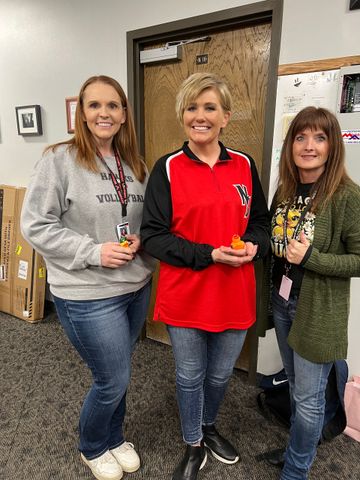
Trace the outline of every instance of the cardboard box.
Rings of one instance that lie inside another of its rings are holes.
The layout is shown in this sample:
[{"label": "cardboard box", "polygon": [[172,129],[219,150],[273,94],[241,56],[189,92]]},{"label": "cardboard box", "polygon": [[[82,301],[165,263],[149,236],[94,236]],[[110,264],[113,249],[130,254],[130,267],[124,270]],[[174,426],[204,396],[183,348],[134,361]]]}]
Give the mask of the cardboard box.
[{"label": "cardboard box", "polygon": [[15,187],[10,187],[0,186],[0,272],[0,310],[11,314],[11,307],[12,289],[13,285],[12,281],[14,268],[14,250],[15,236],[17,203],[18,199],[17,190]]},{"label": "cardboard box", "polygon": [[0,280],[0,310],[30,322],[36,322],[42,319],[44,314],[46,276],[46,269],[44,260],[25,240],[21,235],[20,224],[21,209],[26,189],[1,185],[0,190],[0,210],[2,204],[1,241],[1,268],[6,274],[4,279]]}]

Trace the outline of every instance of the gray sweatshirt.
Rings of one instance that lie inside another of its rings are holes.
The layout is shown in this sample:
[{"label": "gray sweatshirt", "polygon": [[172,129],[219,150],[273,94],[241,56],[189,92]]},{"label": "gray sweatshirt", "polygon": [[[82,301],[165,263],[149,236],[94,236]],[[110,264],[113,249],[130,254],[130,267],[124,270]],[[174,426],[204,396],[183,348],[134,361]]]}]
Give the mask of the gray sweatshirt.
[{"label": "gray sweatshirt", "polygon": [[[129,167],[123,161],[123,166],[128,192],[127,216],[122,218],[122,209],[113,185],[105,166],[97,158],[99,173],[91,172],[77,164],[74,153],[70,153],[67,146],[58,146],[54,152],[47,152],[36,165],[31,181],[26,193],[21,216],[21,228],[24,238],[44,257],[48,271],[48,280],[51,292],[58,297],[71,300],[85,300],[107,298],[136,291],[146,284],[150,279],[156,262],[143,251],[138,252],[134,260],[116,269],[101,267],[100,250],[103,243],[117,241],[115,225],[128,220],[131,233],[139,234],[141,222],[146,181],[142,185],[136,178]],[[116,158],[106,157],[105,159],[112,171],[117,175]]]}]

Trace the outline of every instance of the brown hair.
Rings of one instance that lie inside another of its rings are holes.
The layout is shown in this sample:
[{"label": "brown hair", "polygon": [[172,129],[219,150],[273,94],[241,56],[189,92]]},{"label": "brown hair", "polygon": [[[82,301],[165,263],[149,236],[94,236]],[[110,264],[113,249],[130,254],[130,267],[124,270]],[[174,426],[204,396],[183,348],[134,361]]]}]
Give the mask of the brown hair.
[{"label": "brown hair", "polygon": [[123,90],[119,83],[113,78],[103,75],[93,76],[86,80],[82,86],[79,93],[75,116],[75,131],[74,135],[70,140],[61,142],[48,146],[45,151],[51,150],[54,151],[58,145],[69,145],[69,149],[76,149],[76,161],[83,167],[95,172],[98,171],[95,155],[96,149],[96,145],[92,134],[83,118],[83,105],[84,93],[87,87],[94,83],[102,83],[113,87],[120,97],[123,108],[126,109],[126,118],[124,123],[116,134],[113,139],[113,147],[118,150],[122,160],[130,166],[135,176],[141,182],[145,181],[146,171],[145,165],[140,156],[138,149],[137,140],[131,107]]},{"label": "brown hair", "polygon": [[325,108],[318,108],[310,106],[300,111],[292,121],[285,138],[280,156],[277,198],[278,202],[285,201],[291,199],[295,196],[299,180],[299,173],[293,159],[293,144],[297,134],[307,129],[316,130],[321,130],[327,135],[329,144],[329,152],[324,171],[313,187],[313,191],[317,192],[312,205],[312,211],[316,211],[319,206],[327,204],[340,186],[350,181],[345,168],[345,151],[340,127],[335,115]]},{"label": "brown hair", "polygon": [[204,90],[212,88],[218,92],[222,109],[226,112],[230,112],[231,108],[232,100],[230,92],[225,82],[215,75],[211,73],[205,73],[198,72],[189,76],[181,85],[176,98],[176,105],[175,107],[178,120],[182,125],[184,112],[188,105],[198,97]]}]

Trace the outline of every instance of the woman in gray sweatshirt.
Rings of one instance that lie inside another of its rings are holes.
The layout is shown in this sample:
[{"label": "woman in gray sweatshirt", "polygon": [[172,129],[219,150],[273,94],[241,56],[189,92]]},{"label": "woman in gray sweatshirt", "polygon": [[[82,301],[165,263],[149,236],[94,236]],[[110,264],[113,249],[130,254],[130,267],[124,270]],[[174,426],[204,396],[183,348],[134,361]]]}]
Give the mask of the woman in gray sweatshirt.
[{"label": "woman in gray sweatshirt", "polygon": [[48,272],[48,280],[59,318],[68,337],[92,372],[93,383],[82,405],[79,425],[81,458],[98,480],[119,480],[125,473],[139,469],[140,460],[132,444],[125,440],[122,428],[125,414],[126,392],[130,380],[131,354],[144,322],[148,306],[151,280],[154,264],[153,260],[140,249],[139,230],[142,216],[144,193],[148,175],[144,164],[139,155],[131,110],[124,92],[116,80],[104,75],[88,78],[80,90],[75,117],[75,133],[72,139],[49,146],[36,166],[24,201],[21,223],[23,235],[45,259]]}]

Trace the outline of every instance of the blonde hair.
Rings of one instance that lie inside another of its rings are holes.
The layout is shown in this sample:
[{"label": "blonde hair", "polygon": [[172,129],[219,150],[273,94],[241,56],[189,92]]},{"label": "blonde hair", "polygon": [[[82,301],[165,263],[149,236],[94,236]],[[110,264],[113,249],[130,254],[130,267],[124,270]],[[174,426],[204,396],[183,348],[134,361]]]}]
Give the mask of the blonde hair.
[{"label": "blonde hair", "polygon": [[293,155],[293,144],[297,134],[307,129],[323,131],[327,136],[329,144],[329,152],[324,171],[314,186],[312,190],[317,192],[311,208],[315,212],[319,206],[327,204],[340,186],[350,181],[345,168],[345,150],[340,127],[335,115],[325,108],[317,108],[313,106],[309,106],[300,111],[294,118],[291,123],[283,144],[280,159],[277,198],[277,202],[286,201],[294,197],[300,180],[298,170],[294,162]]},{"label": "blonde hair", "polygon": [[211,73],[194,73],[187,78],[181,85],[177,95],[175,108],[177,117],[182,125],[184,112],[188,105],[192,102],[206,89],[213,89],[217,91],[219,95],[222,108],[225,112],[231,112],[232,100],[230,92],[225,82],[215,75]]},{"label": "blonde hair", "polygon": [[84,94],[87,87],[94,83],[101,83],[112,86],[119,96],[121,101],[122,106],[126,111],[126,118],[124,123],[116,134],[113,139],[113,146],[120,154],[122,161],[128,164],[135,176],[141,182],[145,181],[146,171],[145,165],[140,156],[138,149],[137,140],[131,107],[123,90],[119,83],[113,78],[103,75],[93,76],[86,80],[82,86],[79,93],[75,116],[75,129],[74,136],[70,140],[61,142],[48,146],[45,151],[51,150],[54,151],[58,145],[68,145],[70,149],[76,150],[76,161],[83,167],[91,171],[98,172],[98,167],[96,161],[96,144],[93,136],[83,118],[84,106]]}]

